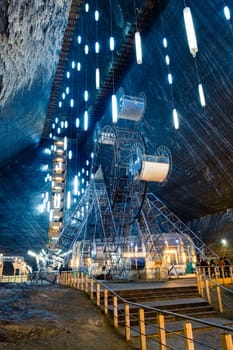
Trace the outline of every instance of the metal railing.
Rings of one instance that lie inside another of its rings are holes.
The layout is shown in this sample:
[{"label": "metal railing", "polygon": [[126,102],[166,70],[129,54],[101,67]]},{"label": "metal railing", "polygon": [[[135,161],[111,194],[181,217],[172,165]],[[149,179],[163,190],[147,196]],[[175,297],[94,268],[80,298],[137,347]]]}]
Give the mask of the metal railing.
[{"label": "metal railing", "polygon": [[124,331],[126,341],[139,341],[141,350],[157,349],[162,350],[168,349],[175,350],[179,349],[194,350],[202,350],[206,349],[217,350],[232,350],[233,346],[232,341],[233,327],[214,322],[209,321],[157,308],[144,304],[131,302],[123,298],[111,289],[105,283],[83,274],[83,272],[62,272],[59,277],[58,282],[63,285],[77,289],[86,292],[89,296],[104,313],[112,316],[113,323],[114,327]]}]

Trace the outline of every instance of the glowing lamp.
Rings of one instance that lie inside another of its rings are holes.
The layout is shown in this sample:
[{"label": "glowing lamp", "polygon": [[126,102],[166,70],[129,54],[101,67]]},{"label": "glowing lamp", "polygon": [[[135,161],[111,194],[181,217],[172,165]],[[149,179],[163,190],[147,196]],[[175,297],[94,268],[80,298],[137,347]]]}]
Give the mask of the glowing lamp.
[{"label": "glowing lamp", "polygon": [[84,130],[87,131],[88,129],[88,113],[87,109],[84,113]]},{"label": "glowing lamp", "polygon": [[224,13],[226,20],[230,20],[231,16],[230,10],[228,6],[224,6]]},{"label": "glowing lamp", "polygon": [[117,123],[118,117],[117,103],[117,99],[115,94],[113,94],[112,97],[112,121],[113,123]]},{"label": "glowing lamp", "polygon": [[100,49],[99,42],[96,42],[95,45],[95,51],[97,55],[99,52],[99,47]]},{"label": "glowing lamp", "polygon": [[71,205],[71,194],[69,190],[67,193],[67,209],[70,209]]},{"label": "glowing lamp", "polygon": [[84,101],[88,102],[86,101],[88,101],[89,94],[88,96],[88,92],[86,89],[84,92]]},{"label": "glowing lamp", "polygon": [[184,18],[186,33],[188,42],[190,53],[191,53],[193,57],[195,57],[198,51],[197,41],[196,38],[194,26],[193,22],[192,17],[191,11],[189,7],[185,7],[183,10],[183,14]]},{"label": "glowing lamp", "polygon": [[141,41],[141,37],[140,32],[135,32],[135,42],[136,56],[137,64],[142,64],[142,52]]},{"label": "glowing lamp", "polygon": [[115,47],[115,42],[113,37],[110,37],[109,42],[110,51],[114,51]]},{"label": "glowing lamp", "polygon": [[173,82],[173,78],[171,73],[169,73],[168,76],[168,83],[171,85]]},{"label": "glowing lamp", "polygon": [[99,12],[97,9],[95,12],[95,21],[99,21]]},{"label": "glowing lamp", "polygon": [[179,128],[179,120],[177,111],[174,107],[173,112],[173,121],[174,127],[177,131]]},{"label": "glowing lamp", "polygon": [[167,48],[167,39],[165,38],[163,38],[163,44],[164,48]]},{"label": "glowing lamp", "polygon": [[84,46],[84,52],[87,56],[89,52],[89,48],[87,44]]},{"label": "glowing lamp", "polygon": [[78,177],[79,176],[75,175],[74,180],[74,195],[77,195],[78,193]]},{"label": "glowing lamp", "polygon": [[200,103],[202,107],[205,107],[206,105],[205,97],[203,87],[201,83],[199,83],[198,86],[199,95]]},{"label": "glowing lamp", "polygon": [[165,61],[166,65],[170,65],[170,59],[169,55],[166,55],[165,57]]},{"label": "glowing lamp", "polygon": [[68,150],[67,149],[68,140],[66,136],[64,138],[64,150]]},{"label": "glowing lamp", "polygon": [[95,77],[96,75],[96,89],[98,90],[100,87],[100,72],[99,68],[96,68],[96,72]]}]

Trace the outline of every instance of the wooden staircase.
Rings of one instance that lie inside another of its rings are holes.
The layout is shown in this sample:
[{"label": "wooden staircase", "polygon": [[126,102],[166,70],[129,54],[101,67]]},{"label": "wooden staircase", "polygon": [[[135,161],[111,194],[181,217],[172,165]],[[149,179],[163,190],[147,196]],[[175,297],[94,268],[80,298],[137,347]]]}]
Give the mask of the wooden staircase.
[{"label": "wooden staircase", "polygon": [[[197,318],[214,318],[218,316],[218,314],[209,303],[200,297],[196,286],[183,286],[185,287],[162,288],[154,288],[122,290],[114,291],[122,298],[130,302],[162,310],[164,310],[179,314],[191,316]],[[131,325],[138,325],[138,317],[137,317],[140,306],[138,305],[130,305],[130,321]],[[155,310],[145,309],[145,322],[148,324],[156,323],[156,313]],[[120,325],[124,326],[124,302],[118,304],[118,319]],[[165,318],[166,322],[172,322],[177,320],[178,318],[173,315],[167,315]],[[113,313],[113,305],[109,302],[109,313]]]}]

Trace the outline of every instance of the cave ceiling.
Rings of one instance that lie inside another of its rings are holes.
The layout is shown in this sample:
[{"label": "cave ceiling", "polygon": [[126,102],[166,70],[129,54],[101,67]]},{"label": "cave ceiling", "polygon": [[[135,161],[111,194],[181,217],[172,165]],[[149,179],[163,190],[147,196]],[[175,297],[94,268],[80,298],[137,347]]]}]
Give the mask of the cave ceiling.
[{"label": "cave ceiling", "polygon": [[[89,1],[89,12],[85,11],[86,1],[23,1],[1,1],[0,13],[0,134],[1,196],[5,208],[1,211],[0,246],[9,246],[9,237],[17,246],[21,236],[29,235],[27,247],[33,244],[33,237],[40,236],[37,240],[38,246],[46,241],[47,227],[45,214],[35,213],[41,193],[46,190],[41,166],[47,161],[42,149],[52,143],[48,134],[57,132],[57,127],[52,129],[57,117],[59,121],[68,121],[68,129],[59,131],[69,137],[75,160],[71,173],[81,168],[93,149],[93,130],[98,122],[101,126],[111,123],[110,100],[112,93],[123,89],[128,96],[137,96],[143,92],[146,99],[146,108],[142,120],[136,123],[123,121],[120,126],[139,130],[144,139],[147,154],[154,154],[157,147],[163,145],[169,148],[172,155],[172,168],[169,178],[163,186],[153,183],[148,183],[148,190],[153,192],[160,198],[185,222],[232,209],[233,205],[233,139],[232,135],[233,103],[233,39],[232,22],[224,17],[223,0],[188,1],[186,5],[191,7],[198,45],[198,52],[195,58],[189,53],[183,18],[184,1],[169,0],[151,1],[134,0]],[[143,64],[136,64],[133,39],[136,28],[142,33]],[[198,85],[201,81],[205,93],[206,107],[201,107],[198,94]],[[178,113],[180,126],[178,130],[174,129],[171,110],[175,107]],[[101,77],[100,90],[95,89],[95,68],[99,65]],[[83,116],[85,109],[89,110],[89,131],[83,131]],[[109,36],[115,37],[115,51],[111,52],[108,47]],[[89,91],[89,99],[86,103],[83,98],[84,89]],[[100,43],[100,54],[95,53],[95,41]],[[99,12],[99,22],[95,21],[94,13],[97,8]],[[173,83],[168,84],[167,74],[172,73]],[[83,50],[86,43],[90,49],[87,56]],[[171,60],[168,67],[164,61],[167,54]],[[70,91],[63,100],[62,95],[68,86]],[[80,128],[75,127],[76,118],[80,119]],[[163,38],[167,39],[168,46],[164,49]],[[76,69],[79,61],[81,65],[81,70]],[[74,107],[69,105],[73,97]],[[77,42],[79,34],[83,41]],[[74,60],[75,68],[71,67]]]}]

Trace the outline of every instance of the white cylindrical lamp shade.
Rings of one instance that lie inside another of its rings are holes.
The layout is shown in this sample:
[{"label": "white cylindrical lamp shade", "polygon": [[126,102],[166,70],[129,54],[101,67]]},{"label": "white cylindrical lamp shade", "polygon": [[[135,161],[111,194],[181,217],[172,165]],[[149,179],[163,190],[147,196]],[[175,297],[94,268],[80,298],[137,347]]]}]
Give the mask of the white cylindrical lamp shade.
[{"label": "white cylindrical lamp shade", "polygon": [[137,64],[142,64],[142,54],[141,37],[140,32],[135,32],[135,42],[136,56]]},{"label": "white cylindrical lamp shade", "polygon": [[183,10],[183,13],[185,26],[187,38],[190,52],[191,53],[193,57],[195,57],[198,51],[198,49],[195,31],[192,16],[191,11],[189,7],[185,7]]}]

